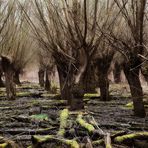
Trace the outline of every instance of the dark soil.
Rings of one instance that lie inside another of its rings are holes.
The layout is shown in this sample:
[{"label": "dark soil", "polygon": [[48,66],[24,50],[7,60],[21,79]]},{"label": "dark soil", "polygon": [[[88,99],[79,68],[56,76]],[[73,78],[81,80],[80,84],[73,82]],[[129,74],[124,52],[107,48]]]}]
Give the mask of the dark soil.
[{"label": "dark soil", "polygon": [[[45,91],[36,84],[26,82],[21,85],[23,86],[17,87],[17,98],[14,100],[7,100],[5,93],[5,89],[1,88],[0,91],[0,135],[5,138],[16,142],[21,147],[27,148],[25,147],[32,145],[31,136],[34,135],[47,135],[49,134],[56,135],[59,128],[59,111],[66,108],[66,100],[61,100],[59,94],[51,94]],[[85,111],[84,117],[87,122],[92,123],[92,117],[94,118],[99,127],[105,132],[114,133],[120,131],[124,131],[127,133],[132,133],[142,131],[148,131],[148,116],[142,119],[134,116],[131,106],[129,108],[124,105],[132,101],[130,97],[129,89],[126,84],[121,85],[111,84],[110,92],[111,94],[112,100],[108,102],[99,101],[99,97],[95,94],[92,95],[88,94],[86,95],[84,100],[85,102]],[[35,115],[36,114],[48,114],[48,120],[38,120],[30,119],[31,115]],[[145,100],[148,100],[148,91],[146,87],[144,87],[145,96]],[[119,147],[119,145],[113,145],[113,147]],[[76,133],[75,137],[81,136]],[[73,115],[71,120],[75,120]],[[83,140],[83,134],[81,138],[82,142]],[[148,108],[146,108],[147,112],[148,115]],[[94,138],[92,134],[91,137],[93,139]],[[86,133],[85,135],[91,136]],[[128,147],[127,145],[122,147]]]}]

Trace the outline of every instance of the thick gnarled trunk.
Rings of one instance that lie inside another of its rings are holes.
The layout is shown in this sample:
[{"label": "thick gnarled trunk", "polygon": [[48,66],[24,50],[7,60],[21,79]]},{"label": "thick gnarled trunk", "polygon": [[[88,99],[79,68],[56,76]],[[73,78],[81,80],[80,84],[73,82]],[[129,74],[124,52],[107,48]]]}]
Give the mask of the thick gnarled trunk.
[{"label": "thick gnarled trunk", "polygon": [[7,57],[1,56],[1,62],[2,70],[4,73],[6,82],[5,83],[6,91],[8,100],[9,99],[15,99],[16,95],[16,90],[14,80],[14,75],[15,71],[14,66],[11,60]]},{"label": "thick gnarled trunk", "polygon": [[84,92],[81,86],[83,86],[80,83],[76,84],[74,84],[73,79],[74,76],[73,73],[69,72],[67,75],[66,71],[67,67],[66,69],[65,64],[63,68],[61,67],[64,65],[60,65],[62,66],[60,67],[57,66],[58,73],[59,75],[60,87],[61,95],[62,99],[63,99],[67,100],[68,104],[68,105],[70,108],[70,110],[80,110],[84,108],[83,100]]},{"label": "thick gnarled trunk", "polygon": [[67,69],[62,69],[61,67],[57,66],[58,73],[59,77],[60,86],[61,98],[67,100],[68,101],[68,105],[72,104],[71,103],[72,96],[71,91],[71,87],[69,82],[68,81],[66,71],[65,70]]},{"label": "thick gnarled trunk", "polygon": [[133,67],[132,71],[129,67],[130,66],[125,65],[124,68],[124,72],[127,79],[128,83],[130,87],[132,99],[133,99],[134,110],[134,114],[139,117],[145,117],[146,113],[145,112],[143,100],[143,92],[140,81],[139,76],[139,68],[135,68],[135,70]]}]

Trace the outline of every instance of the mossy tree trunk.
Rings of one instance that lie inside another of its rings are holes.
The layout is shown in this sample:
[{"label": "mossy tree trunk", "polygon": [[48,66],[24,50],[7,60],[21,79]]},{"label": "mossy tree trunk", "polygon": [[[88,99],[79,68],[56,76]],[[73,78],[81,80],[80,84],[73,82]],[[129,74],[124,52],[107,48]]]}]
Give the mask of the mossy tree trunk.
[{"label": "mossy tree trunk", "polygon": [[44,87],[44,76],[45,70],[42,68],[40,68],[38,73],[39,81],[39,85],[42,87]]},{"label": "mossy tree trunk", "polygon": [[133,99],[134,110],[134,114],[139,117],[145,117],[146,113],[145,112],[143,100],[143,91],[142,89],[140,80],[139,75],[140,67],[138,67],[136,66],[140,64],[136,59],[130,62],[132,66],[129,66],[129,64],[125,64],[124,67],[124,72],[127,79],[128,83],[130,87],[131,94]]}]

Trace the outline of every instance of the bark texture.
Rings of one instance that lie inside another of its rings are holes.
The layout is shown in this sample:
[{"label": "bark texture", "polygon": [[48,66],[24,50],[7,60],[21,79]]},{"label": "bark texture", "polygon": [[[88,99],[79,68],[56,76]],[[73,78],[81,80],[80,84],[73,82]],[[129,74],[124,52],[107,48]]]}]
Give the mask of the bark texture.
[{"label": "bark texture", "polygon": [[121,83],[121,73],[122,69],[121,64],[120,66],[117,62],[115,63],[114,64],[113,74],[114,78],[114,82],[118,84],[119,83]]},{"label": "bark texture", "polygon": [[1,56],[1,63],[3,71],[5,75],[6,82],[5,86],[6,84],[6,91],[8,99],[15,99],[16,95],[16,90],[14,81],[14,77],[15,71],[14,66],[12,62],[9,58]]},{"label": "bark texture", "polygon": [[51,74],[51,72],[47,69],[46,68],[46,72],[45,79],[46,77],[45,82],[45,90],[50,91],[51,91],[51,83],[49,77]]},{"label": "bark texture", "polygon": [[14,83],[18,85],[21,85],[20,78],[20,71],[18,70],[19,71],[15,71],[14,78]]},{"label": "bark texture", "polygon": [[133,69],[130,68],[129,64],[125,64],[124,67],[124,72],[127,79],[128,83],[130,87],[131,94],[133,99],[134,110],[134,114],[139,117],[145,117],[146,115],[144,107],[143,98],[143,92],[140,80],[139,75],[140,68],[138,67],[137,69],[136,66],[139,62],[135,59],[136,60],[133,60],[134,63],[132,63],[132,61],[130,63],[134,64],[130,67],[133,67]]}]

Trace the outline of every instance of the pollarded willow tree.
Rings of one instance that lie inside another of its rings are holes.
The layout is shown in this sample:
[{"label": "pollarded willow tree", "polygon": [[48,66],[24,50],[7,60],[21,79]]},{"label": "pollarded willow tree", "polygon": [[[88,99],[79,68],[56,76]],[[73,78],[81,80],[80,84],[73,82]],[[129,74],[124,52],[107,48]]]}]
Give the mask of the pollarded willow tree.
[{"label": "pollarded willow tree", "polygon": [[[3,39],[2,36],[2,32],[4,29],[5,25],[7,22],[12,10],[12,5],[11,7],[9,6],[9,10],[8,8],[8,5],[10,5],[9,3],[8,2],[0,1],[0,43],[1,43]],[[2,66],[2,62],[1,64],[2,59],[1,57],[0,62],[0,87],[3,87],[4,85],[4,84],[2,80],[3,73]]]},{"label": "pollarded willow tree", "polygon": [[[119,16],[117,21],[118,23],[118,27],[114,28],[114,31],[108,33],[108,36],[106,32],[106,36],[110,42],[111,45],[118,50],[125,56],[125,61],[124,59],[123,66],[124,72],[129,84],[131,92],[132,98],[133,98],[134,110],[135,115],[141,117],[145,117],[145,113],[143,101],[143,93],[139,77],[139,73],[142,62],[140,55],[143,55],[145,48],[145,35],[143,34],[146,34],[145,29],[145,21],[147,21],[145,18],[146,4],[146,0],[121,0],[123,1],[118,0],[114,0],[114,1],[119,12]],[[115,30],[120,30],[119,29],[121,30],[117,33],[117,31]]]},{"label": "pollarded willow tree", "polygon": [[[35,14],[34,16],[30,16],[26,13],[23,7],[22,8],[27,15],[28,19],[40,44],[42,44],[42,47],[50,52],[55,61],[59,75],[61,94],[62,98],[67,99],[71,109],[82,109],[83,107],[84,83],[89,70],[88,70],[94,56],[97,52],[100,44],[103,39],[103,33],[100,32],[100,28],[107,29],[112,26],[108,24],[114,21],[109,20],[108,14],[104,10],[105,7],[108,12],[111,12],[111,4],[109,5],[107,0],[103,2],[96,0],[91,2],[87,0],[79,0],[73,1],[71,0],[67,1],[61,0],[57,1],[47,0],[49,1],[34,0],[34,10]],[[100,15],[102,10],[106,16]]]},{"label": "pollarded willow tree", "polygon": [[7,97],[10,99],[14,99],[16,94],[15,87],[15,82],[16,84],[20,83],[19,80],[19,74],[32,58],[33,60],[34,50],[30,49],[35,49],[35,45],[33,44],[33,40],[29,35],[29,27],[22,10],[20,9],[15,0],[14,1],[10,1],[8,0],[6,6],[6,12],[10,12],[7,18],[7,19],[6,23],[4,20],[3,30],[1,32],[0,53],[1,55],[1,62],[2,70],[4,73],[6,81],[6,87]]}]

